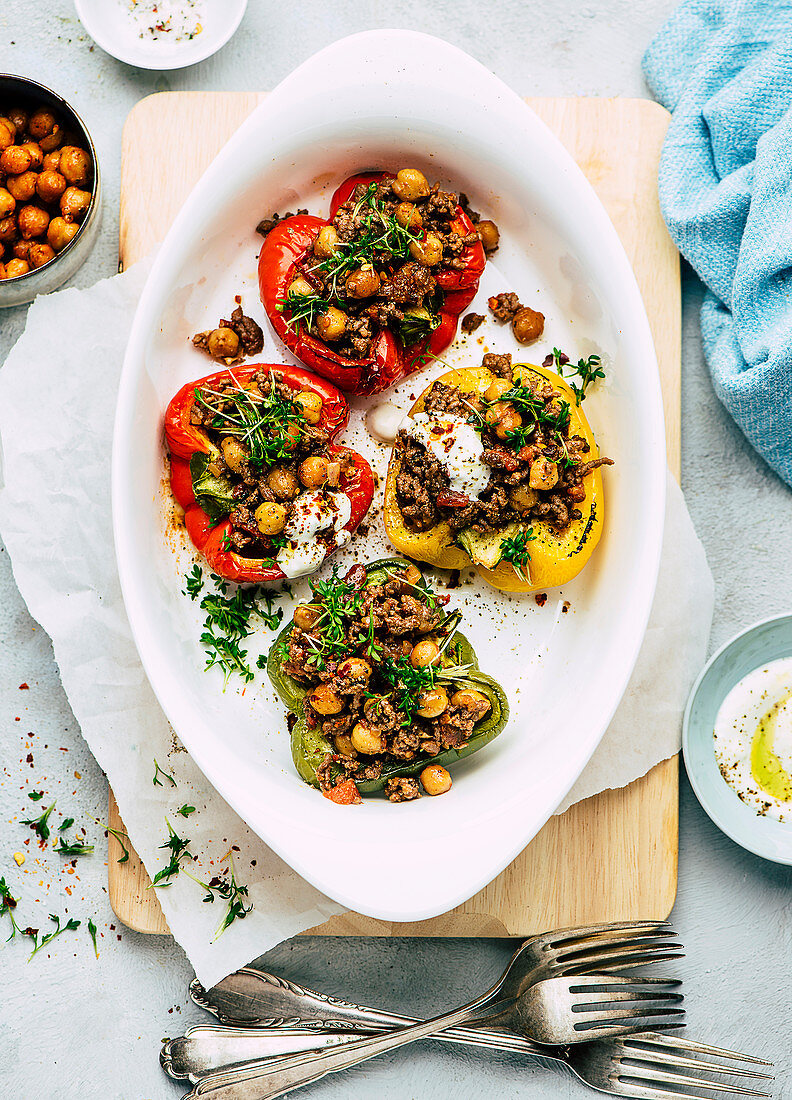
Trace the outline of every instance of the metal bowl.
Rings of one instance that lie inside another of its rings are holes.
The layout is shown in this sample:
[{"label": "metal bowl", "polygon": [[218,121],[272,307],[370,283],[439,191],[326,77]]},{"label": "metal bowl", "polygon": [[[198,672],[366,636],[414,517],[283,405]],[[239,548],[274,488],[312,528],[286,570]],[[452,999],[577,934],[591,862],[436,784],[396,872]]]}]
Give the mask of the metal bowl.
[{"label": "metal bowl", "polygon": [[52,90],[29,78],[0,73],[0,104],[7,106],[19,104],[24,107],[50,106],[63,120],[66,128],[79,133],[92,159],[94,177],[92,199],[78,232],[68,245],[47,264],[12,279],[0,280],[0,308],[26,304],[39,295],[49,293],[70,278],[86,260],[94,245],[99,232],[101,217],[101,183],[99,166],[95,146],[83,121],[73,108],[60,96]]}]

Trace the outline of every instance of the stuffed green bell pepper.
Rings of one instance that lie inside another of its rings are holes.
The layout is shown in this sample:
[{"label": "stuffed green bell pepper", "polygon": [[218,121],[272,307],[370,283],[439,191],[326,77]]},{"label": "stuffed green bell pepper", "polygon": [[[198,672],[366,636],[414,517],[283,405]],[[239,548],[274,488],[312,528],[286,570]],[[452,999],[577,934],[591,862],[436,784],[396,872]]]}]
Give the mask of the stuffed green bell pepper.
[{"label": "stuffed green bell pepper", "polygon": [[297,607],[292,621],[279,633],[268,655],[267,673],[289,712],[293,761],[300,776],[339,804],[361,802],[360,795],[382,792],[394,803],[449,790],[451,783],[448,766],[484,747],[502,731],[508,719],[508,701],[500,684],[479,669],[474,649],[458,628],[462,613],[445,608],[450,597],[433,593],[417,567],[402,559],[386,559],[352,567],[342,579],[335,570],[328,579],[311,581],[312,600]]}]

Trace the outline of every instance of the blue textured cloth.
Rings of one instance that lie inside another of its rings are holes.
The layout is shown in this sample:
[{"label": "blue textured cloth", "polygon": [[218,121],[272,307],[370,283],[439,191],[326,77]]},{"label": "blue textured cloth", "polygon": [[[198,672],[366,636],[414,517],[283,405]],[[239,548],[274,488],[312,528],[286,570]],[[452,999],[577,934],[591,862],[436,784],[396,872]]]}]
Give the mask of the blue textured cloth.
[{"label": "blue textured cloth", "polygon": [[704,350],[717,394],[753,446],[785,480],[792,485],[792,4],[776,0],[686,0],[657,36],[644,57],[644,76],[657,97],[673,114],[660,163],[659,188],[661,209],[676,245],[707,286],[701,317]]}]

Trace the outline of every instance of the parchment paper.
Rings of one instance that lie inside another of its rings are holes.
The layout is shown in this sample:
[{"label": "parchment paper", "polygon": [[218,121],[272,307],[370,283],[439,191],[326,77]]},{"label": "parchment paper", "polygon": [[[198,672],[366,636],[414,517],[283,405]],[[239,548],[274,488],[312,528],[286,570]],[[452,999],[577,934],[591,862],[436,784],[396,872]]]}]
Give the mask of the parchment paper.
[{"label": "parchment paper", "polygon": [[[130,322],[149,267],[144,262],[85,291],[65,290],[38,300],[30,309],[25,330],[0,373],[0,433],[4,484],[0,492],[0,533],[9,552],[18,586],[32,614],[50,634],[65,690],[89,746],[109,778],[131,839],[151,876],[168,862],[162,846],[170,819],[198,859],[187,867],[198,879],[209,880],[233,858],[237,880],[247,886],[253,911],[215,939],[225,903],[200,904],[206,891],[184,874],[158,893],[168,924],[206,986],[283,940],[344,910],[305,882],[248,829],[194,765],[164,717],[144,675],[126,620],[115,564],[111,524],[110,461],[116,394]],[[681,718],[686,696],[705,656],[713,605],[713,581],[678,487],[670,476],[663,564],[649,630],[626,696],[594,757],[558,811],[603,789],[627,784],[679,750]],[[153,786],[153,759],[173,774],[178,786]],[[197,809],[186,821],[174,814],[186,802]]]}]

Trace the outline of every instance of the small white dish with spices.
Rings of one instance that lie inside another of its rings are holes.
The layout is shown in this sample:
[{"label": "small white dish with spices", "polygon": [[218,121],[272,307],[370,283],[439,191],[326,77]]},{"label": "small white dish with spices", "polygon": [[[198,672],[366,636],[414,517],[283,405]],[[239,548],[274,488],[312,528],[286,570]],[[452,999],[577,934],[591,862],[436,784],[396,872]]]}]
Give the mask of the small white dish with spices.
[{"label": "small white dish with spices", "polygon": [[157,70],[177,69],[197,63],[212,55],[225,45],[238,28],[247,7],[247,0],[75,0],[76,12],[85,29],[101,48],[117,59],[136,67]]}]

